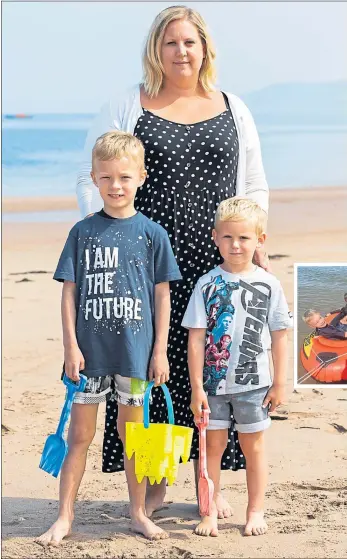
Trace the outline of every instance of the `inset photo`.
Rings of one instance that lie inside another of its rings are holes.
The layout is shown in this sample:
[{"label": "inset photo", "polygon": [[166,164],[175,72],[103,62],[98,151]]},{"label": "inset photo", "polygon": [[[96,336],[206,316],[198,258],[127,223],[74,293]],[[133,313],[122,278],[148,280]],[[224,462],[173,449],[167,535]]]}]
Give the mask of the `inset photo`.
[{"label": "inset photo", "polygon": [[294,265],[295,275],[294,293],[295,307],[295,317],[294,334],[295,346],[294,369],[294,387],[309,387],[336,387],[340,385],[347,385],[347,264],[326,264],[298,263]]}]

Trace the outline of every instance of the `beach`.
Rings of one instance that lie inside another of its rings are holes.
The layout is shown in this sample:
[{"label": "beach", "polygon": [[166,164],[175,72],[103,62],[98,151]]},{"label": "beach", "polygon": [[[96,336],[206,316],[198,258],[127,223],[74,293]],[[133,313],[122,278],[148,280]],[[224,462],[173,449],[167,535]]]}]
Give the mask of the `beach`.
[{"label": "beach", "polygon": [[[124,473],[104,474],[100,471],[105,406],[100,406],[97,433],[90,449],[86,471],[78,497],[73,533],[58,549],[46,550],[34,542],[34,538],[47,529],[57,516],[58,481],[37,468],[47,434],[55,432],[64,396],[60,375],[63,354],[60,313],[61,286],[51,278],[72,222],[3,223],[3,410],[2,423],[3,445],[3,532],[2,555],[6,558],[141,558],[175,558],[192,559],[198,557],[295,558],[347,557],[347,414],[347,388],[293,388],[293,332],[289,333],[290,353],[286,403],[277,411],[267,436],[270,472],[265,511],[270,531],[265,536],[248,538],[242,536],[246,504],[245,472],[222,472],[223,493],[234,508],[234,516],[221,522],[219,538],[204,538],[192,534],[198,519],[191,463],[181,466],[178,481],[168,489],[165,507],[154,515],[154,520],[169,532],[170,539],[154,543],[130,532],[127,514],[127,493]],[[346,244],[347,187],[271,190],[267,247],[273,271],[282,283],[290,308],[294,310],[293,289],[294,262],[347,262]],[[75,210],[77,206],[74,196],[50,198],[3,198],[3,213]]]}]

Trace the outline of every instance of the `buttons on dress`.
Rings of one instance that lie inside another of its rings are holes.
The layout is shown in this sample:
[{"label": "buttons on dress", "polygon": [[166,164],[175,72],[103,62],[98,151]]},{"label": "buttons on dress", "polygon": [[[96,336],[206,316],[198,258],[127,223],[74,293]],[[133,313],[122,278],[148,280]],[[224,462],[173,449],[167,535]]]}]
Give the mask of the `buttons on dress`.
[{"label": "buttons on dress", "polygon": [[188,163],[186,165],[186,169],[188,169],[191,165],[192,164]]},{"label": "buttons on dress", "polygon": [[191,229],[195,226],[194,225],[193,223],[189,223],[188,228]]},{"label": "buttons on dress", "polygon": [[187,181],[184,186],[186,188],[188,188],[190,186],[191,182],[192,181]]},{"label": "buttons on dress", "polygon": [[[189,392],[186,386],[188,381],[187,358],[187,332],[181,326],[183,315],[197,278],[211,270],[219,261],[219,254],[210,237],[210,232],[216,208],[222,199],[235,195],[235,189],[239,150],[236,128],[230,111],[198,125],[179,125],[153,115],[145,110],[138,121],[135,130],[135,135],[141,138],[147,147],[145,152],[148,177],[143,188],[138,191],[136,208],[155,221],[160,220],[167,230],[171,242],[176,244],[179,264],[185,280],[178,286],[172,285],[172,317],[170,332],[168,355],[171,371],[169,385],[175,411],[181,425],[191,426],[191,413],[189,409]],[[107,406],[107,417],[105,429],[105,441],[110,440],[112,444],[106,444],[103,460],[104,469],[109,472],[123,470],[123,451],[116,428],[116,403],[112,399]],[[229,436],[229,446],[221,461],[224,468],[236,467],[244,469],[244,458],[231,432]],[[166,408],[162,392],[153,392],[152,410],[155,420],[163,424],[166,420]],[[194,439],[191,458],[198,459],[198,444]],[[219,152],[217,144],[223,145],[224,150]],[[188,161],[191,165],[189,170],[184,171]],[[188,178],[191,183],[185,189]],[[175,166],[178,160],[181,166]]]}]

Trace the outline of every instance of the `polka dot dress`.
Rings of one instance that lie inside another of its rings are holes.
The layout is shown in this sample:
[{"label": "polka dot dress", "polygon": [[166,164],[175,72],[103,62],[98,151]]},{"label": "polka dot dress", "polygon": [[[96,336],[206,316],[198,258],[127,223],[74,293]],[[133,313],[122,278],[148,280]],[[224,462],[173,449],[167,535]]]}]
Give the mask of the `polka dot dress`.
[{"label": "polka dot dress", "polygon": [[[168,233],[184,281],[171,284],[171,318],[168,353],[170,368],[170,379],[167,383],[173,400],[176,424],[193,427],[193,417],[190,411],[190,388],[187,361],[187,331],[180,325],[193,288],[199,278],[220,263],[220,257],[211,237],[216,208],[222,200],[235,195],[238,154],[238,139],[235,125],[230,109],[211,119],[190,125],[178,124],[159,117],[144,109],[143,114],[138,120],[134,133],[145,145],[147,178],[136,199],[136,208],[165,228]],[[107,403],[103,458],[103,472],[119,471],[123,469],[123,448],[116,429],[117,405],[113,400]],[[236,470],[246,466],[240,449],[236,432],[231,428],[227,448],[222,460],[222,468]],[[161,388],[152,390],[151,420],[155,422],[167,422],[166,406]],[[198,434],[196,429],[193,440],[191,458],[198,458]]]}]

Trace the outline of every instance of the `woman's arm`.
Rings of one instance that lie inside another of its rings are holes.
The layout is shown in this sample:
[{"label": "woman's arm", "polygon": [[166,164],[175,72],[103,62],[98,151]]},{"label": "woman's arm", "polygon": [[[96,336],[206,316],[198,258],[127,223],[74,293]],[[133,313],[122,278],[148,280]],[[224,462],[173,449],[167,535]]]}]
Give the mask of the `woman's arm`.
[{"label": "woman's arm", "polygon": [[80,166],[77,178],[76,191],[78,203],[82,218],[86,217],[89,214],[102,208],[102,202],[98,192],[97,195],[100,199],[100,207],[92,207],[93,189],[96,189],[90,175],[91,170],[92,150],[98,137],[107,132],[117,129],[115,120],[112,115],[111,103],[109,102],[102,106],[100,113],[95,118],[87,135],[84,148],[83,160]]},{"label": "woman's arm", "polygon": [[[246,166],[245,189],[246,195],[257,202],[267,216],[269,201],[269,191],[262,162],[261,149],[258,133],[252,116],[248,108],[244,105],[244,122],[246,141]],[[254,262],[267,271],[271,272],[269,259],[264,247],[255,250]]]},{"label": "woman's arm", "polygon": [[257,202],[266,213],[268,212],[269,198],[269,190],[265,175],[262,159],[259,137],[253,117],[246,105],[243,105],[243,127],[246,151],[245,185],[245,194]]},{"label": "woman's arm", "polygon": [[[263,244],[260,248],[256,248],[255,251],[253,259],[253,263],[264,269],[270,273],[272,273],[272,272],[268,255],[265,249],[264,245]],[[267,228],[267,213],[263,210],[264,214],[266,218],[265,223],[265,229],[264,233],[266,234]]]}]

